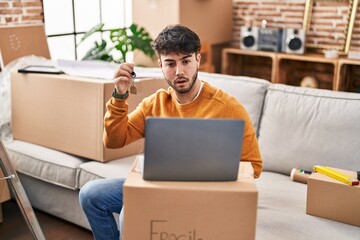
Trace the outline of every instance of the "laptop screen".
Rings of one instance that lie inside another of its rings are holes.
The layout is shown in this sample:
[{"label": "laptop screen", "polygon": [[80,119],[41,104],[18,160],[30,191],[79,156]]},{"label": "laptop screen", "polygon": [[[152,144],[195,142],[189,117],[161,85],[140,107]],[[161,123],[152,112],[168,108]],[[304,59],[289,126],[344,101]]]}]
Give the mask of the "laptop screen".
[{"label": "laptop screen", "polygon": [[244,120],[216,119],[182,118],[160,118],[152,117],[146,119],[145,136],[145,143],[143,177],[146,180],[169,181],[233,181],[237,179],[238,171],[241,155],[244,127]]}]

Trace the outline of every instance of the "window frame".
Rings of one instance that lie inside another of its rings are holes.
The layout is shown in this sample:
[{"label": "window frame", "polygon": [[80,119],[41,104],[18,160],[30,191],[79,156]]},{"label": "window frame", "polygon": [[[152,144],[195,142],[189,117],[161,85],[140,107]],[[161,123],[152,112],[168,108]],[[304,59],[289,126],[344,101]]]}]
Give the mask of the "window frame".
[{"label": "window frame", "polygon": [[[77,45],[80,40],[81,39],[76,36],[82,35],[86,33],[86,31],[76,31],[76,20],[75,1],[77,0],[71,0],[72,10],[72,18],[73,22],[72,26],[73,30],[72,32],[68,32],[56,34],[46,34],[47,38],[52,38],[68,36],[72,36],[74,47],[74,52],[75,60],[79,60],[78,51],[78,47]],[[124,25],[122,26],[118,26],[119,28],[124,27],[128,24],[132,24],[129,22],[128,15],[126,10],[127,8],[127,4],[131,4],[131,1],[127,0],[122,0],[124,12],[123,13],[123,21]],[[99,23],[104,23],[103,20],[102,6],[103,0],[98,0],[99,6]],[[100,32],[100,35],[101,39],[107,39],[104,37],[104,33],[108,32],[112,29],[107,28],[103,28]],[[44,4],[44,0],[41,0],[44,18],[43,17],[44,24],[46,24],[45,11]]]}]

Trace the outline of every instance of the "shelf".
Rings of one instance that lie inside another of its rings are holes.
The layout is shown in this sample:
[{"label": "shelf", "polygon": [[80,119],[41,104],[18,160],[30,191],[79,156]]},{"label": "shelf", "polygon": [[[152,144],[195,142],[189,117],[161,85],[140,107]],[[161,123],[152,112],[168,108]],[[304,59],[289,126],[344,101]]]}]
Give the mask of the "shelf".
[{"label": "shelf", "polygon": [[338,60],[338,65],[337,78],[342,80],[339,82],[338,89],[339,91],[343,91],[360,93],[360,60],[350,59],[346,58],[342,58]]},{"label": "shelf", "polygon": [[277,76],[274,82],[281,83],[296,86],[300,86],[302,81],[306,77],[311,77],[317,81],[318,88],[332,90],[337,90],[338,83],[336,74],[337,72],[337,59],[327,59],[320,55],[302,55],[282,54],[278,54],[277,57],[278,69]]},{"label": "shelf", "polygon": [[275,78],[276,70],[276,54],[269,52],[257,51],[243,50],[231,48],[225,48],[222,53],[222,73],[232,75],[239,75],[259,78],[268,80],[270,81]]},{"label": "shelf", "polygon": [[302,81],[306,76],[316,80],[318,88],[339,91],[360,92],[360,60],[344,58],[333,59],[329,59],[320,54],[306,54],[302,55],[261,51],[247,50],[232,48],[225,48],[222,53],[222,74],[238,75],[261,78],[276,83],[281,83],[296,86],[300,86]]}]

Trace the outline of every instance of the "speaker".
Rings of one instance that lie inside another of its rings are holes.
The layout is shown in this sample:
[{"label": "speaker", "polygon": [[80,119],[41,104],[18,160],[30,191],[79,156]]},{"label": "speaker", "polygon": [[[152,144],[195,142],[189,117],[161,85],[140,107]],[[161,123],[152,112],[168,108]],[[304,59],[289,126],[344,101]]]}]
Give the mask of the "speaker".
[{"label": "speaker", "polygon": [[283,51],[287,53],[300,54],[304,54],[305,50],[305,30],[301,29],[285,29],[284,34],[283,43],[283,47],[284,45]]},{"label": "speaker", "polygon": [[252,27],[243,26],[242,25],[241,30],[240,49],[257,50],[258,48],[258,28],[256,27]]}]

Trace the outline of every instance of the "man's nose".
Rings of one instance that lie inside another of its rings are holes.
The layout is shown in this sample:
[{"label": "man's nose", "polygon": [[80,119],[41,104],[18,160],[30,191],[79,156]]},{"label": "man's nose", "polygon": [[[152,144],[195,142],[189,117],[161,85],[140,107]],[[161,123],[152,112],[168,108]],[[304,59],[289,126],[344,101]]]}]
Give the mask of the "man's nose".
[{"label": "man's nose", "polygon": [[179,76],[179,75],[183,75],[184,71],[184,67],[180,64],[177,64],[176,71],[176,75]]}]

